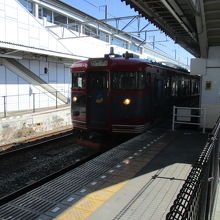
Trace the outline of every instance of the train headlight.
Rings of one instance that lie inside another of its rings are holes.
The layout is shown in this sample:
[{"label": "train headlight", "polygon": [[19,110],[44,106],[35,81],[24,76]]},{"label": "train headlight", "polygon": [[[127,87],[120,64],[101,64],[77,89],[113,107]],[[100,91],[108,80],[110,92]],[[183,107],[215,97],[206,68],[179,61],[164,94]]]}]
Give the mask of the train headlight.
[{"label": "train headlight", "polygon": [[131,103],[131,99],[127,98],[123,100],[123,104],[125,105],[129,105]]},{"label": "train headlight", "polygon": [[73,102],[77,102],[78,100],[79,99],[75,96],[72,98]]}]

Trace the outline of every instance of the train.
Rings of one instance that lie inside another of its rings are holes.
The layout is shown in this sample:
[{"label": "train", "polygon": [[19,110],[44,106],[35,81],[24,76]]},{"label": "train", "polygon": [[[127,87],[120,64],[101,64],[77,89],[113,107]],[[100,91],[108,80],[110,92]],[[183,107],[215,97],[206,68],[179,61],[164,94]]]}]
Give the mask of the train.
[{"label": "train", "polygon": [[71,113],[73,128],[80,131],[91,131],[113,133],[125,133],[136,134],[144,132],[155,120],[166,112],[173,105],[181,105],[187,100],[193,97],[198,97],[199,94],[200,80],[199,76],[194,76],[182,68],[176,68],[136,57],[132,54],[127,52],[121,56],[111,53],[101,58],[89,58],[88,60],[75,62],[70,69],[72,76],[71,101]]}]

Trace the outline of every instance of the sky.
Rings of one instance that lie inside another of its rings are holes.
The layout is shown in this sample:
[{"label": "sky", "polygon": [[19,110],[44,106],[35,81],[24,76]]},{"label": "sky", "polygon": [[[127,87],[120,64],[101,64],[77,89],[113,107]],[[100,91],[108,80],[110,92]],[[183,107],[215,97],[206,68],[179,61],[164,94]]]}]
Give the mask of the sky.
[{"label": "sky", "polygon": [[[112,18],[130,16],[138,15],[138,13],[136,12],[123,2],[120,0],[61,0],[64,2],[98,19],[105,19],[105,9],[107,6],[107,17]],[[147,32],[147,35],[142,34],[140,37],[144,40],[146,37],[147,45],[153,49],[153,38],[155,42],[154,46],[156,50],[169,56],[176,59],[185,64],[190,64],[190,59],[194,57],[184,49],[177,44],[170,38],[167,36],[151,23],[143,30],[156,30],[158,31]],[[136,31],[137,29],[138,23],[137,19],[126,28],[123,30],[126,32]],[[150,22],[146,19],[141,17],[139,25],[140,29],[146,26]],[[131,19],[127,20],[123,20],[119,22],[119,29],[124,27]],[[115,27],[117,22],[107,23]]]}]

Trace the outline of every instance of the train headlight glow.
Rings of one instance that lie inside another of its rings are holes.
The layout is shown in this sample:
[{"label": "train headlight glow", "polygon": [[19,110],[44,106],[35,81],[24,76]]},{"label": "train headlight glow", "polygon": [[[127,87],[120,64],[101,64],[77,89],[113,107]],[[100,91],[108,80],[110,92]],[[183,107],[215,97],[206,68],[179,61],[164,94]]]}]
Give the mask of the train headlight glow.
[{"label": "train headlight glow", "polygon": [[75,95],[72,100],[74,101],[72,102],[77,102],[78,99]]},{"label": "train headlight glow", "polygon": [[127,98],[123,100],[123,104],[125,105],[129,105],[131,103],[131,99]]}]

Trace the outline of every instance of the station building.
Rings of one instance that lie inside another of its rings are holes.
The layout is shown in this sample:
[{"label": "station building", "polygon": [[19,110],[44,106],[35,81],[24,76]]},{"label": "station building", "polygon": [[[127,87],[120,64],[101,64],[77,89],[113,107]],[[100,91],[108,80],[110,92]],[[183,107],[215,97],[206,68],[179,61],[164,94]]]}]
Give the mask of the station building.
[{"label": "station building", "polygon": [[[73,62],[86,59],[90,57],[102,57],[110,51],[110,47],[114,47],[115,53],[121,54],[127,51],[137,54],[142,58],[149,59],[160,62],[164,61],[166,62],[180,64],[179,61],[158,52],[143,44],[141,40],[132,36],[126,32],[120,31],[116,28],[85,13],[59,0],[2,0],[0,3],[0,23],[1,27],[0,38],[0,93],[1,139],[3,144],[9,140],[15,142],[14,137],[25,137],[37,133],[55,129],[61,127],[71,126],[69,100],[70,102],[71,77],[69,69]],[[43,109],[44,115],[38,112]]]}]

